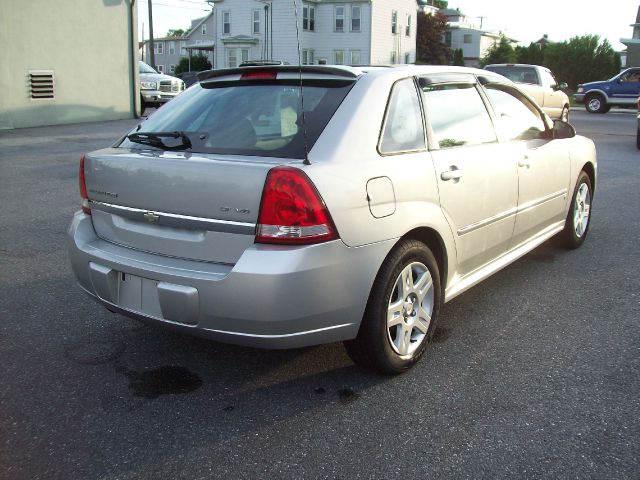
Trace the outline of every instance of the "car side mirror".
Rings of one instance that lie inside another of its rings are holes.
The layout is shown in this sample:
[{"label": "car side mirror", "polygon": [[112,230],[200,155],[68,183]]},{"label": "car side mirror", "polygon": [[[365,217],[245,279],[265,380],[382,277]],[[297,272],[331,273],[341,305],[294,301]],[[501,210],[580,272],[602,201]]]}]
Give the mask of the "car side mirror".
[{"label": "car side mirror", "polygon": [[560,120],[555,120],[553,126],[553,139],[565,139],[572,138],[576,136],[576,130],[572,125],[567,122]]}]

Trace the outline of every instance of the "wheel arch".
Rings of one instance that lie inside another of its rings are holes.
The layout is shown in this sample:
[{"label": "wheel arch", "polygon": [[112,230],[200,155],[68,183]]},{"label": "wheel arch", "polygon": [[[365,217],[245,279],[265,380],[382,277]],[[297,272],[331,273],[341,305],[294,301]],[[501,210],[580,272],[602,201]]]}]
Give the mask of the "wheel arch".
[{"label": "wheel arch", "polygon": [[590,180],[592,189],[592,192],[595,193],[596,187],[596,174],[594,165],[590,162],[587,162],[582,166],[581,171],[584,171],[588,176]]},{"label": "wheel arch", "polygon": [[397,241],[399,242],[405,239],[411,239],[419,241],[425,244],[432,252],[436,260],[439,271],[442,290],[444,292],[447,284],[448,272],[448,263],[449,261],[448,254],[444,240],[440,234],[435,229],[428,227],[418,227],[408,232]]},{"label": "wheel arch", "polygon": [[606,92],[602,90],[598,89],[593,89],[584,93],[585,102],[586,102],[588,97],[591,96],[595,95],[599,95],[603,97],[607,103],[609,102],[609,98]]}]

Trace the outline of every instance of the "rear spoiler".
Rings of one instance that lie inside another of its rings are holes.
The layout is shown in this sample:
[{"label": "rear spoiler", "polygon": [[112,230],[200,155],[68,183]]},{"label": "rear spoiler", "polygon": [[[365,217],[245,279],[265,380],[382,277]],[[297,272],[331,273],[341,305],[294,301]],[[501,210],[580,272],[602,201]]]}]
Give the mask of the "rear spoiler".
[{"label": "rear spoiler", "polygon": [[200,82],[206,82],[229,81],[240,80],[242,76],[251,72],[274,72],[279,79],[291,79],[298,78],[301,74],[306,79],[341,80],[353,81],[364,73],[357,68],[333,66],[311,66],[279,65],[277,66],[266,66],[242,67],[212,70],[198,73],[197,77]]}]

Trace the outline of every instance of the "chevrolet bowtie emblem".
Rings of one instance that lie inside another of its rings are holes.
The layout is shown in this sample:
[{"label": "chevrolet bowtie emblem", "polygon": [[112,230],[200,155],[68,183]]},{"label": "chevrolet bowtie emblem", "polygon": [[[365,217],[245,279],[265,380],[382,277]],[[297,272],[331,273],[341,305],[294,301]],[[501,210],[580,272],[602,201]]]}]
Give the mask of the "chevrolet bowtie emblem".
[{"label": "chevrolet bowtie emblem", "polygon": [[147,221],[150,223],[156,223],[159,219],[160,217],[152,212],[149,211],[143,215],[146,221]]}]

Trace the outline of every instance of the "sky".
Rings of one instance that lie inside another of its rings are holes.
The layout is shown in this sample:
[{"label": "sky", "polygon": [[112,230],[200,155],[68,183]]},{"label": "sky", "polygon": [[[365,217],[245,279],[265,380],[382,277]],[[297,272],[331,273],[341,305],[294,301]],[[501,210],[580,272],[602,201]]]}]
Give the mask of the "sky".
[{"label": "sky", "polygon": [[[482,28],[488,30],[501,31],[526,45],[547,33],[551,41],[562,41],[578,35],[597,34],[603,38],[607,38],[615,50],[624,50],[624,45],[619,42],[620,38],[630,38],[632,34],[631,24],[635,22],[640,0],[610,0],[606,2],[588,2],[581,0],[536,0],[532,3],[513,0],[449,0],[449,7],[457,8],[480,24],[482,16]],[[154,37],[164,36],[169,29],[188,27],[192,19],[207,15],[212,8],[203,0],[153,0]],[[148,0],[138,0],[139,32],[140,39],[144,28],[144,37],[148,39]]]}]

